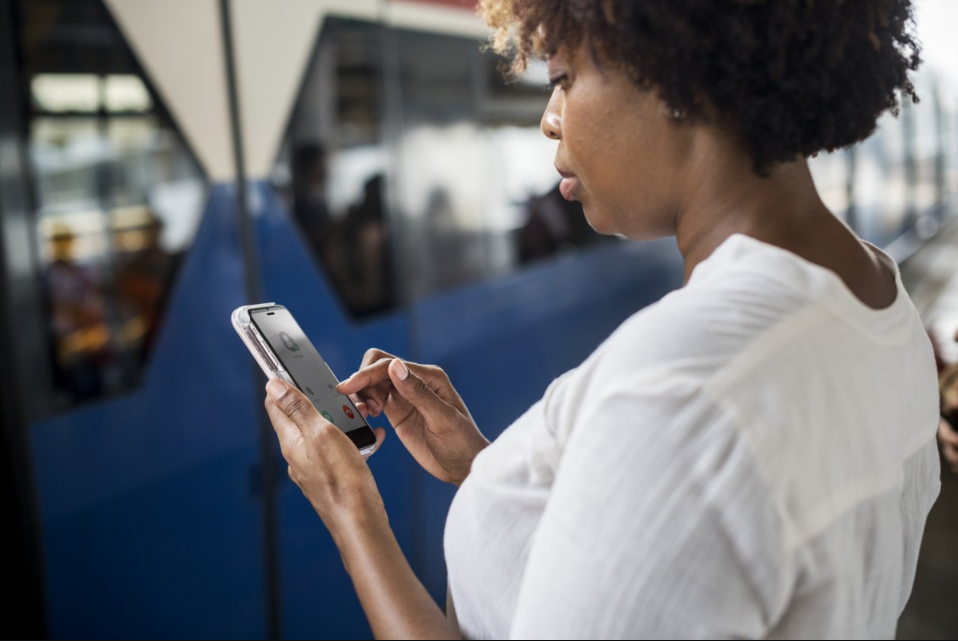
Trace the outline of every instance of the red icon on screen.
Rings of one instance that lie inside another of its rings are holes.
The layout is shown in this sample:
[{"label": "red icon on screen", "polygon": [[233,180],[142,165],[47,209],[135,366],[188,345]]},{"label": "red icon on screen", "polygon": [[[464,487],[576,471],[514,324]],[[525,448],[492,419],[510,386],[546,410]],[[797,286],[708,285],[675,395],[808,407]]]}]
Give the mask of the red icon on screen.
[{"label": "red icon on screen", "polygon": [[347,405],[343,405],[343,410],[346,416],[350,419],[354,419],[355,417],[354,412]]}]

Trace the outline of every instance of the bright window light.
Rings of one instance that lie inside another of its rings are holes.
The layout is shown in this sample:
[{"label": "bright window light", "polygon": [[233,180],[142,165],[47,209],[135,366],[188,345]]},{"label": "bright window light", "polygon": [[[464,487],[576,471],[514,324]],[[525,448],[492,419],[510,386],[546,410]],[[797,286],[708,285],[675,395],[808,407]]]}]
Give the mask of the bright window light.
[{"label": "bright window light", "polygon": [[72,112],[83,113],[94,113],[98,111],[100,103],[100,84],[98,75],[88,74],[39,74],[32,79],[32,92],[34,101],[38,108],[45,112],[58,113]]}]

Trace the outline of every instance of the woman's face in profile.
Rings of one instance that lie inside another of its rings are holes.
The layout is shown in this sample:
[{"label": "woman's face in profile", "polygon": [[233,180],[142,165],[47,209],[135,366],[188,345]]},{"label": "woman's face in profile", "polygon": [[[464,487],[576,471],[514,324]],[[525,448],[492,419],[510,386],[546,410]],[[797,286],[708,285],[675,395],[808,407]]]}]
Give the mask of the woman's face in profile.
[{"label": "woman's face in profile", "polygon": [[624,235],[637,240],[646,240],[675,234],[675,219],[683,189],[682,179],[691,157],[694,127],[678,126],[654,92],[642,90],[622,70],[609,63],[597,63],[584,45],[574,52],[562,52],[551,57],[548,64],[550,80],[555,88],[541,122],[542,131],[548,137],[559,141],[555,166],[564,177],[561,187],[564,198],[581,202],[591,226],[601,233]]}]

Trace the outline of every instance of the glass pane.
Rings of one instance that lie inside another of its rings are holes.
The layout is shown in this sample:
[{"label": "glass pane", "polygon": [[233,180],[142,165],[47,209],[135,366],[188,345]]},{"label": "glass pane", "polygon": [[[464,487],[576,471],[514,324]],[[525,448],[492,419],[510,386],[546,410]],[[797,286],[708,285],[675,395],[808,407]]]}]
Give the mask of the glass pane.
[{"label": "glass pane", "polygon": [[383,311],[420,297],[511,272],[524,264],[564,256],[598,241],[578,206],[560,198],[554,162],[555,146],[539,131],[539,121],[549,96],[545,66],[536,65],[515,84],[504,81],[499,57],[484,52],[479,40],[391,29],[354,21],[327,19],[292,120],[289,136],[276,168],[275,184],[288,195],[291,210],[345,304],[356,317]]},{"label": "glass pane", "polygon": [[41,269],[48,303],[49,324],[56,383],[63,407],[134,388],[143,372],[178,262],[191,244],[205,200],[206,181],[186,145],[150,91],[125,41],[100,0],[23,0],[19,3],[24,82],[32,97],[28,112],[28,147],[33,171]]},{"label": "glass pane", "polygon": [[505,83],[497,56],[482,51],[481,43],[471,40],[399,30],[394,37],[402,98],[402,124],[399,152],[401,170],[398,199],[403,232],[399,252],[407,282],[406,297],[415,298],[460,285],[509,273],[523,264],[568,255],[603,239],[588,226],[580,205],[564,201],[558,191],[559,178],[554,167],[556,144],[543,136],[538,125],[549,97],[545,69],[536,65],[515,83]]},{"label": "glass pane", "polygon": [[287,141],[276,168],[276,185],[286,196],[293,215],[345,305],[356,316],[365,316],[391,309],[396,301],[391,268],[391,231],[385,203],[388,156],[383,135],[384,119],[382,30],[376,25],[332,19],[326,22],[294,112]]}]

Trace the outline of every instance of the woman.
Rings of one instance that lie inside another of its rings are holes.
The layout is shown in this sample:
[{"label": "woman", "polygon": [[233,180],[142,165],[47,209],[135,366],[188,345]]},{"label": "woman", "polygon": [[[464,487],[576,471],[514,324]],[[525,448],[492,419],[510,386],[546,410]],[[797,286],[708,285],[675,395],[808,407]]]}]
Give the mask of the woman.
[{"label": "woman", "polygon": [[908,0],[845,2],[770,1],[484,0],[481,11],[497,32],[498,50],[513,49],[517,70],[533,55],[547,58],[554,91],[542,120],[543,134],[559,142],[556,161],[563,197],[580,201],[593,228],[642,240],[675,234],[685,262],[686,286],[631,318],[580,367],[557,380],[538,404],[489,445],[443,372],[372,350],[339,391],[354,395],[364,413],[386,415],[409,452],[435,477],[460,486],[448,517],[445,542],[451,605],[448,618],[432,602],[397,547],[373,478],[347,437],[319,417],[304,396],[280,382],[270,382],[266,404],[295,480],[332,533],[377,637],[891,637],[911,588],[923,524],[938,491],[936,376],[932,349],[891,258],[861,241],[826,209],[815,190],[805,157],[855,143],[871,134],[880,113],[896,106],[896,93],[914,97],[907,73],[918,66],[917,45],[907,33],[912,14]]}]

